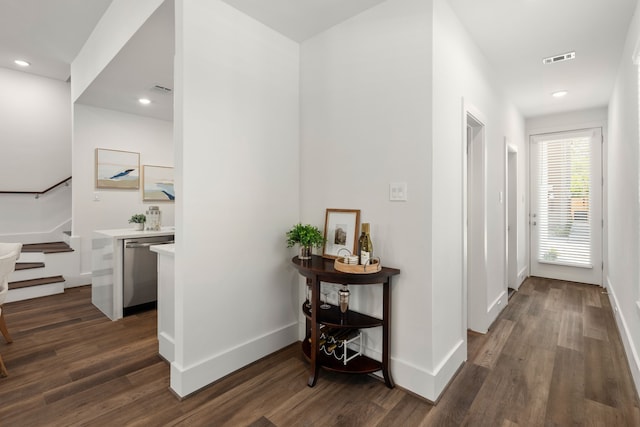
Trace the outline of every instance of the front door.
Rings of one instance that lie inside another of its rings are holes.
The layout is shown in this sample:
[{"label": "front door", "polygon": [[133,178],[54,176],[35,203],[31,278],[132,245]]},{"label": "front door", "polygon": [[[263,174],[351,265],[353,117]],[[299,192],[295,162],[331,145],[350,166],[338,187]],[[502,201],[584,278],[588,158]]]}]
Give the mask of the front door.
[{"label": "front door", "polygon": [[602,279],[602,133],[600,128],[531,136],[531,212],[530,216],[531,236],[531,275],[601,285]]}]

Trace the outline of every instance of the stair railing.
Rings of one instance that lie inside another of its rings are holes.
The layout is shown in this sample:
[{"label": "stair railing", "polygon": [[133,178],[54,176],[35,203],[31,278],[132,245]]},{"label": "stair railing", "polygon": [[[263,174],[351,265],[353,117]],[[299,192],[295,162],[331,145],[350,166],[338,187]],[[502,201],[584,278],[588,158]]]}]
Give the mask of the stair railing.
[{"label": "stair railing", "polygon": [[37,200],[40,196],[45,194],[54,189],[62,185],[69,186],[69,182],[70,182],[72,178],[71,176],[57,183],[42,191],[0,191],[0,194],[30,194],[34,195]]}]

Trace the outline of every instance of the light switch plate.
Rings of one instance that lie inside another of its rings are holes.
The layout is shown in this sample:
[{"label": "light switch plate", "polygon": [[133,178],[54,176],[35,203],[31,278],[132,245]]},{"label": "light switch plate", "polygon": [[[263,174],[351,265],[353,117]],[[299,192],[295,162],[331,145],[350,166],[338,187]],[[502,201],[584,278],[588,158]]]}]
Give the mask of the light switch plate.
[{"label": "light switch plate", "polygon": [[389,201],[407,201],[407,182],[397,182],[395,183],[390,183],[389,188]]}]

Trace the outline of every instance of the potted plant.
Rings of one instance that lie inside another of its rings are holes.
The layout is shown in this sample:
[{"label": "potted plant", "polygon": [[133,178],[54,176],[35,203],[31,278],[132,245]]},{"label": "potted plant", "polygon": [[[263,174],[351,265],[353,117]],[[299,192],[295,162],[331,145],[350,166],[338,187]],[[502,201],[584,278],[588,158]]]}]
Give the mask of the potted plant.
[{"label": "potted plant", "polygon": [[144,224],[146,221],[146,216],[143,214],[136,214],[132,215],[128,222],[131,223],[135,224],[135,230],[143,230],[144,228]]},{"label": "potted plant", "polygon": [[298,223],[291,228],[286,234],[287,238],[287,247],[291,247],[297,244],[300,246],[300,250],[299,259],[311,259],[312,247],[320,247],[324,244],[325,240],[323,235],[318,228],[309,224],[305,225]]}]

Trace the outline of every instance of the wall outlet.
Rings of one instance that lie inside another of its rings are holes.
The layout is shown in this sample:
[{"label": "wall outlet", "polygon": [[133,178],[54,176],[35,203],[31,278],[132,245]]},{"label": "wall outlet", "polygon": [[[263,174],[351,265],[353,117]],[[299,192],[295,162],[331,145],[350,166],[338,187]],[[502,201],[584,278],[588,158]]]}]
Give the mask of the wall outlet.
[{"label": "wall outlet", "polygon": [[389,201],[407,201],[407,182],[398,182],[394,183],[389,183]]}]

